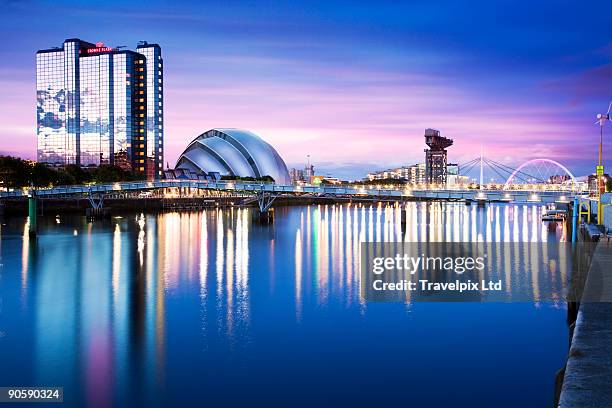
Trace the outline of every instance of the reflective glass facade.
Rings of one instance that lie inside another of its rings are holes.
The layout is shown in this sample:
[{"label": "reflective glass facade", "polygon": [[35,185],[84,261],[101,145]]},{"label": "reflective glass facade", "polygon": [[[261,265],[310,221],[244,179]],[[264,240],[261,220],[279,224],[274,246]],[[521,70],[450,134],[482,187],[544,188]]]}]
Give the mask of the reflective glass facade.
[{"label": "reflective glass facade", "polygon": [[80,113],[79,117],[80,143],[80,165],[85,166],[96,166],[102,164],[110,164],[110,144],[112,131],[110,121],[111,102],[109,85],[110,55],[106,54],[84,58],[80,62],[80,70],[79,74],[80,84]]},{"label": "reflective glass facade", "polygon": [[[37,113],[38,161],[55,165],[77,164],[84,167],[111,164],[144,173],[150,178],[159,177],[163,166],[162,74],[160,46],[143,46],[144,53],[116,49],[75,39],[65,41],[63,48],[37,51]],[[154,81],[148,79],[150,69],[148,58],[156,62],[155,73],[151,75]]]},{"label": "reflective glass facade", "polygon": [[66,159],[66,164],[80,164],[80,159],[79,153],[80,147],[79,111],[80,109],[79,80],[78,72],[79,70],[79,51],[81,47],[87,47],[92,44],[81,42],[77,40],[67,40],[64,45],[64,74],[65,90],[67,97],[67,103],[66,107],[67,111],[66,142],[69,155]]},{"label": "reflective glass facade", "polygon": [[44,158],[45,162],[54,164],[75,163],[76,157],[75,146],[68,146],[67,129],[67,100],[64,70],[64,51],[55,51],[37,54],[37,124],[38,146],[37,154],[39,159]]}]

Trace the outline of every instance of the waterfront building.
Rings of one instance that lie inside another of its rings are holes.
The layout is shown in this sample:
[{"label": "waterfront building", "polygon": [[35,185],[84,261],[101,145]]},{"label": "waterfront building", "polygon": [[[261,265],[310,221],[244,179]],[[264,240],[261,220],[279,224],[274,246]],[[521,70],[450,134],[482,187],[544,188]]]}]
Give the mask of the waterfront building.
[{"label": "waterfront building", "polygon": [[406,183],[413,184],[421,184],[425,182],[425,164],[421,163],[422,164],[416,164],[393,169],[388,169],[383,171],[368,173],[367,180],[371,181],[389,179],[403,179]]},{"label": "waterfront building", "polygon": [[[598,178],[596,174],[592,174],[587,176],[587,180],[588,190],[589,191],[594,194],[597,192],[598,186]],[[608,181],[609,179],[610,181],[610,175],[606,173],[605,172],[602,176],[602,181],[604,186],[606,186]]]},{"label": "waterfront building", "polygon": [[448,174],[447,177],[447,186],[459,186],[463,185],[463,186],[467,185],[471,182],[470,181],[469,177],[457,174]]},{"label": "waterfront building", "polygon": [[164,158],[163,121],[163,60],[161,56],[161,47],[156,44],[150,44],[145,41],[141,41],[135,50],[140,54],[145,56],[145,84],[146,88],[145,92],[146,112],[146,143],[147,171],[154,171],[156,179],[162,175]]},{"label": "waterfront building", "polygon": [[267,176],[272,177],[277,184],[287,185],[291,183],[291,179],[284,161],[273,147],[258,136],[250,131],[238,129],[212,129],[198,136],[191,142],[180,156],[176,165],[176,169],[186,169],[196,174],[215,172],[225,176],[230,176],[260,178]]},{"label": "waterfront building", "polygon": [[293,168],[289,169],[289,173],[292,184],[312,184],[315,177],[314,166],[309,163],[303,169],[299,169]]},{"label": "waterfront building", "polygon": [[312,164],[309,163],[305,166],[303,174],[304,178],[304,182],[308,183],[312,183],[315,176],[315,172],[314,167]]},{"label": "waterfront building", "polygon": [[141,42],[135,51],[127,50],[122,47],[109,47],[102,43],[91,43],[74,38],[66,40],[62,47],[40,50],[36,54],[37,120],[37,157],[39,162],[57,166],[75,164],[84,167],[92,167],[108,164],[141,173],[149,178],[161,178],[163,169],[163,64],[160,45]]},{"label": "waterfront building", "polygon": [[296,184],[303,183],[304,181],[304,171],[299,169],[294,168],[290,168],[292,169],[289,169],[289,173],[291,181],[291,184]]},{"label": "waterfront building", "polygon": [[562,175],[554,175],[549,177],[547,181],[547,183],[554,184],[561,184],[571,182],[572,180],[570,176],[566,174]]},{"label": "waterfront building", "polygon": [[425,175],[426,171],[424,163],[414,164],[414,165],[402,168],[402,176],[408,183],[413,184],[421,184],[425,183]]},{"label": "waterfront building", "polygon": [[342,184],[342,181],[336,177],[329,175],[325,176],[321,175],[317,175],[312,177],[312,184],[314,185],[327,184],[337,185]]},{"label": "waterfront building", "polygon": [[369,181],[389,179],[397,179],[401,178],[401,174],[400,169],[389,169],[381,171],[369,173],[367,174],[367,178]]}]

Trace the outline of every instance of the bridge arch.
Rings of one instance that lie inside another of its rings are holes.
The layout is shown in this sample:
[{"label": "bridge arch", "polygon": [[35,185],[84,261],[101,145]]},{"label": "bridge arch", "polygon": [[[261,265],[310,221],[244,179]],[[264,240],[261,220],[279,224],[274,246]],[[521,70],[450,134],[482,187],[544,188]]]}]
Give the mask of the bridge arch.
[{"label": "bridge arch", "polygon": [[576,182],[576,179],[569,169],[562,164],[556,161],[551,159],[541,158],[535,158],[527,161],[523,163],[511,173],[504,186],[504,189],[507,189],[513,183],[515,178],[519,174],[528,174],[522,171],[528,166],[536,165],[549,164],[555,166],[563,171],[567,175],[569,176],[573,186]]}]

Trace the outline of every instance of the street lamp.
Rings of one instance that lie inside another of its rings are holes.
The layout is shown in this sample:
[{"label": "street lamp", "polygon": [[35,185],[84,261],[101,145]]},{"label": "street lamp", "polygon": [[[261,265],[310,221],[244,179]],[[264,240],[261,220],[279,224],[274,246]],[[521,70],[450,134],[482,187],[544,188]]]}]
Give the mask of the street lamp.
[{"label": "street lamp", "polygon": [[604,126],[606,121],[611,121],[610,115],[610,111],[612,108],[612,103],[610,103],[608,110],[606,114],[597,114],[597,119],[595,123],[600,125],[600,130],[599,157],[598,164],[596,169],[597,181],[597,198],[598,206],[597,217],[597,221],[600,225],[603,224],[603,208],[601,200],[601,196],[605,189],[603,182],[604,167],[603,164],[603,132]]}]

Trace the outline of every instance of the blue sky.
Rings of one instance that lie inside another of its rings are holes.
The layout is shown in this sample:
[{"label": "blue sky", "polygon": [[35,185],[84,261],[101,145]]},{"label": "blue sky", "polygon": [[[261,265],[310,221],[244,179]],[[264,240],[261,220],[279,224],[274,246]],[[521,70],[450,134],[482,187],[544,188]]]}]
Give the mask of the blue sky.
[{"label": "blue sky", "polygon": [[466,2],[298,2],[260,1],[238,2],[1,2],[0,33],[5,40],[0,51],[0,84],[6,93],[0,102],[0,152],[35,157],[35,50],[60,45],[64,39],[76,37],[113,46],[125,45],[132,49],[140,39],[161,44],[165,62],[165,110],[167,158],[171,166],[182,149],[195,135],[214,127],[239,127],[253,130],[276,147],[289,165],[302,166],[308,153],[319,170],[343,177],[361,177],[369,170],[423,161],[423,129],[434,126],[456,141],[449,154],[452,162],[466,162],[477,155],[482,144],[487,157],[512,165],[537,157],[553,158],[567,165],[576,175],[591,172],[596,156],[597,128],[594,124],[595,114],[605,110],[612,99],[612,7],[607,3],[478,1]]}]

